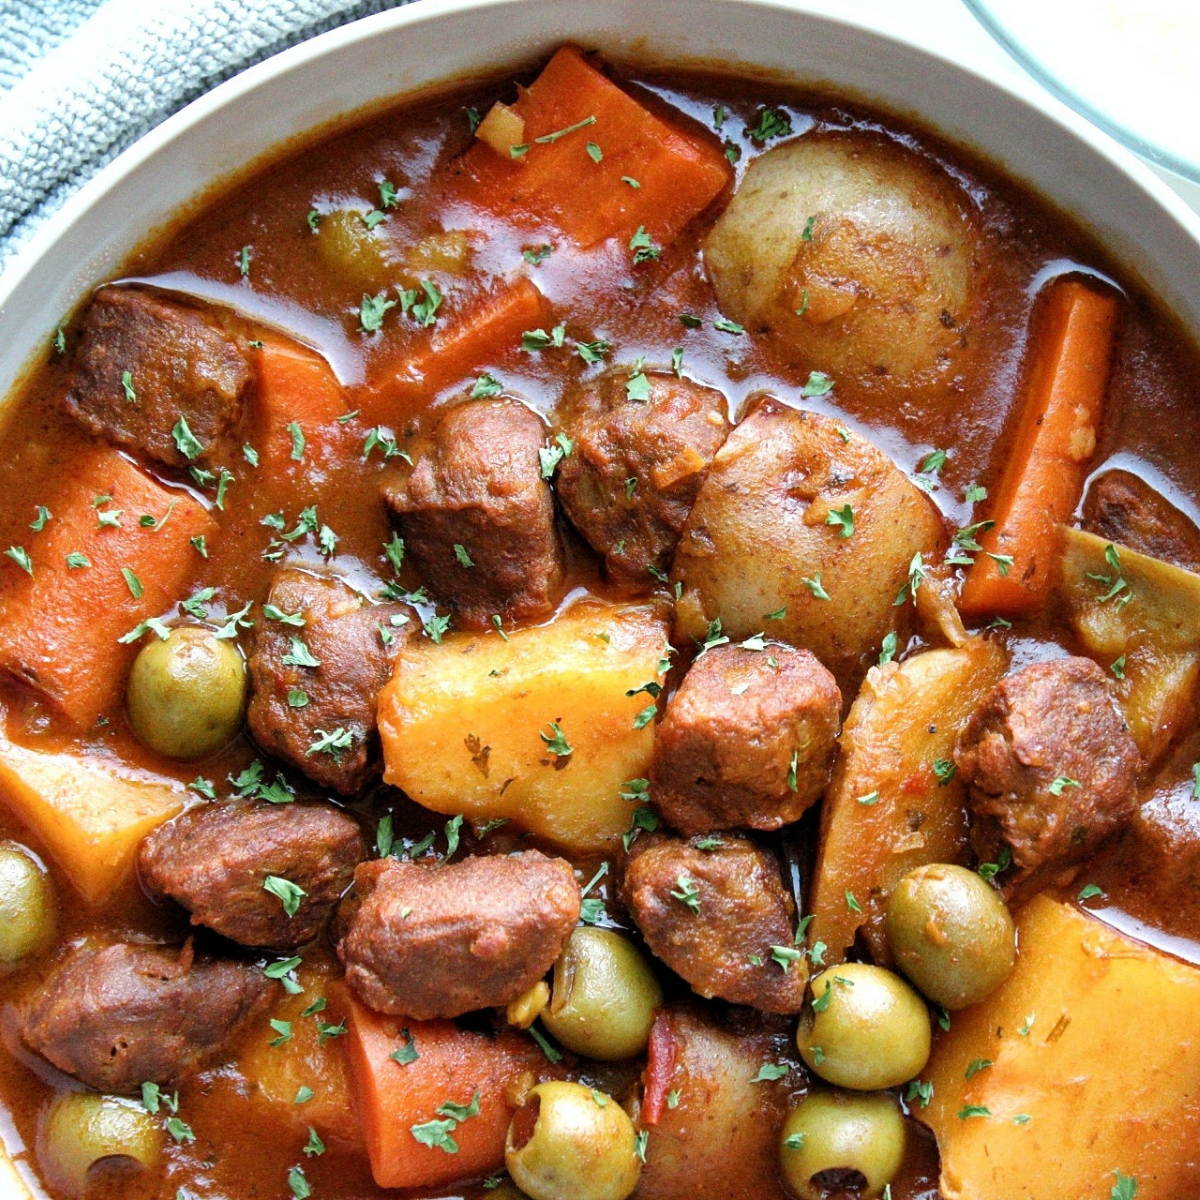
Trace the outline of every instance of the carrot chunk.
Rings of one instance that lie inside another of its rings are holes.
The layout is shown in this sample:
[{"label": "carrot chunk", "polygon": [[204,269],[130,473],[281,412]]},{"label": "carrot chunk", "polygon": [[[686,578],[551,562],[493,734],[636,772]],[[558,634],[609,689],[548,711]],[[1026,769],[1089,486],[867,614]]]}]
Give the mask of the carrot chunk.
[{"label": "carrot chunk", "polygon": [[1061,549],[1057,527],[1069,518],[1079,499],[1094,449],[1110,369],[1118,311],[1117,298],[1072,278],[1054,283],[1039,302],[1032,326],[1032,348],[1011,452],[989,516],[995,524],[978,538],[981,550],[967,574],[962,591],[960,608],[967,614],[1027,615],[1041,607],[1053,582]]},{"label": "carrot chunk", "polygon": [[336,419],[349,409],[344,391],[327,363],[316,352],[278,334],[263,333],[257,359],[257,386],[255,396],[256,431],[253,439],[264,475],[273,478],[292,475],[300,479],[333,464],[349,446]]},{"label": "carrot chunk", "polygon": [[363,418],[366,422],[387,421],[397,416],[403,405],[429,398],[440,389],[470,376],[476,370],[493,364],[519,349],[522,333],[551,324],[552,311],[548,301],[531,281],[523,279],[497,293],[489,296],[457,318],[448,317],[434,329],[432,337],[419,349],[406,351],[401,361],[392,361],[377,369],[366,393],[361,399]]},{"label": "carrot chunk", "polygon": [[657,242],[665,244],[716,198],[732,179],[732,169],[717,141],[668,122],[608,79],[573,46],[558,50],[534,83],[505,112],[522,120],[524,142],[503,155],[494,148],[495,142],[476,142],[463,157],[464,193],[473,204],[521,223],[552,224],[584,248],[614,235],[628,239],[642,226]]},{"label": "carrot chunk", "polygon": [[493,1037],[463,1030],[446,1020],[418,1022],[375,1013],[347,992],[348,1050],[353,1091],[375,1182],[382,1187],[436,1187],[492,1173],[503,1167],[505,1138],[510,1118],[516,1107],[505,1091],[517,1075],[546,1065],[535,1045],[511,1032]]},{"label": "carrot chunk", "polygon": [[218,527],[205,510],[185,493],[168,491],[110,448],[98,448],[77,460],[72,473],[46,501],[52,517],[28,545],[29,572],[5,558],[0,569],[0,669],[38,690],[74,723],[85,728],[120,707],[127,667],[137,648],[117,640],[147,618],[160,615],[183,595],[200,560],[191,539],[213,537]]}]

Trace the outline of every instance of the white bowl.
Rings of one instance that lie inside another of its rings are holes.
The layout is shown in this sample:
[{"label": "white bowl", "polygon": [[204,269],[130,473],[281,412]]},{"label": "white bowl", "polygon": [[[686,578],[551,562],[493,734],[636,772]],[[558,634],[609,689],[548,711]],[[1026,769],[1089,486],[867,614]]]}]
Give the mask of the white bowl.
[{"label": "white bowl", "polygon": [[[45,353],[56,326],[89,289],[113,273],[146,235],[215,184],[298,135],[360,108],[458,78],[493,74],[532,63],[562,41],[576,41],[618,59],[733,66],[734,70],[832,88],[886,109],[915,116],[987,158],[1052,201],[1090,229],[1196,332],[1200,333],[1200,218],[1133,156],[1032,84],[1011,77],[987,62],[960,63],[938,45],[936,32],[848,18],[843,0],[425,0],[327,33],[248,70],[190,105],[117,158],[64,207],[0,278],[0,395],[6,394],[36,356]],[[23,1188],[0,1150],[0,1196],[22,1197]],[[0,1137],[19,1155],[10,1123],[0,1118]]]}]

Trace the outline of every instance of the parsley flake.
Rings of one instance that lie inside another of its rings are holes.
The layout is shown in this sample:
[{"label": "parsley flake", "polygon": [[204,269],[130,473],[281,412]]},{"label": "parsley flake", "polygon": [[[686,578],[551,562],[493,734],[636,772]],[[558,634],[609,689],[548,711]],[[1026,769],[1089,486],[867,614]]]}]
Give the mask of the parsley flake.
[{"label": "parsley flake", "polygon": [[573,749],[569,744],[561,727],[557,722],[552,722],[548,724],[552,734],[548,735],[540,730],[539,735],[550,753],[560,758],[567,758],[573,753]]},{"label": "parsley flake", "polygon": [[280,900],[286,913],[289,918],[294,917],[298,911],[302,901],[307,896],[307,892],[291,881],[280,876],[268,875],[262,885],[262,889],[275,896]]}]

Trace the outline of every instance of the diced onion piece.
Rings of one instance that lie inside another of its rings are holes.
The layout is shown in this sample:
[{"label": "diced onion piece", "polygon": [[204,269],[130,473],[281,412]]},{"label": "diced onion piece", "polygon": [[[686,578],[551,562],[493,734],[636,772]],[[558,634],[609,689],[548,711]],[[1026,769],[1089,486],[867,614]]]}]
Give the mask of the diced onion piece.
[{"label": "diced onion piece", "polygon": [[512,160],[512,149],[524,143],[525,121],[513,108],[497,101],[476,129],[475,136],[490,147],[505,160]]}]

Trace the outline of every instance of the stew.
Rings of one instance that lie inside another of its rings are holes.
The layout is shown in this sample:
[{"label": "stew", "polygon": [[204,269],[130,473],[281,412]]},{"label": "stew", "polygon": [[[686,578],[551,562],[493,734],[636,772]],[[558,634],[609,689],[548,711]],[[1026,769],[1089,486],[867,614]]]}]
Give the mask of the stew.
[{"label": "stew", "polygon": [[1200,743],[1195,715],[1200,658],[1200,355],[1185,329],[1083,229],[937,134],[848,101],[725,76],[617,68],[568,45],[527,77],[406,101],[259,165],[147,244],[69,316],[5,410],[0,468],[0,808],[0,1135],[20,1170],[49,1197],[519,1197],[547,1200],[1174,1198],[1200,1193]]}]

